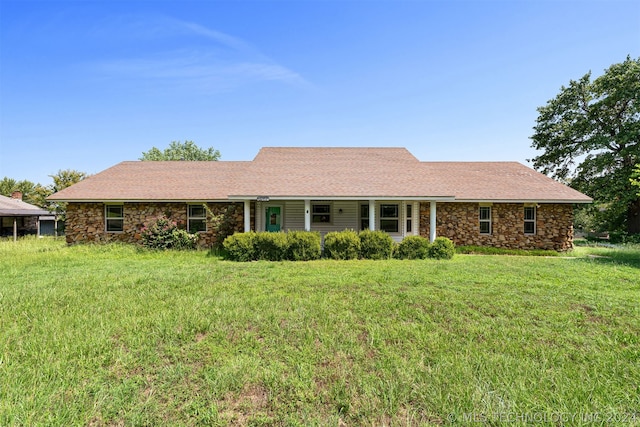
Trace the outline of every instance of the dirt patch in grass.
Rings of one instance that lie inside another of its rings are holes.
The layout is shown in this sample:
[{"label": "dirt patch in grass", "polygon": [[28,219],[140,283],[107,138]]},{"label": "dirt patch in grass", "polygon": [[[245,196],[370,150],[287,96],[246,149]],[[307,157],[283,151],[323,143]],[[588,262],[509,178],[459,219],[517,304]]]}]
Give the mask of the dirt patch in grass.
[{"label": "dirt patch in grass", "polygon": [[226,395],[221,402],[221,406],[220,417],[235,426],[246,426],[252,424],[252,420],[256,418],[271,418],[272,416],[269,406],[268,394],[266,389],[262,385],[256,384],[247,384],[239,393]]}]

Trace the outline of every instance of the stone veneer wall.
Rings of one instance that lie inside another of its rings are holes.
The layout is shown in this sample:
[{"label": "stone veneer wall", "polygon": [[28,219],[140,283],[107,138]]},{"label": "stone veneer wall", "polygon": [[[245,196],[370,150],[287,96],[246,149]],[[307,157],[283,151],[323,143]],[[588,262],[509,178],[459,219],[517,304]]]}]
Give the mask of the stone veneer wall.
[{"label": "stone veneer wall", "polygon": [[[95,242],[109,242],[116,241],[141,244],[141,230],[145,224],[163,215],[176,222],[180,228],[186,229],[187,223],[187,203],[124,203],[124,232],[105,232],[105,203],[69,203],[66,212],[66,224],[65,235],[68,244]],[[244,203],[207,203],[208,207],[217,215],[226,211],[227,206],[233,206],[231,213],[237,231],[244,231]],[[199,246],[204,247],[209,247],[217,243],[217,236],[211,222],[207,219],[207,231],[200,233]],[[255,203],[251,203],[251,227],[255,228]]]},{"label": "stone veneer wall", "polygon": [[[479,234],[479,203],[437,203],[436,226],[436,235],[450,238],[457,245],[488,246],[511,249],[540,249],[562,251],[570,250],[573,246],[573,206],[569,204],[539,204],[536,210],[536,233],[532,235],[524,235],[524,204],[497,203],[491,204],[492,230],[490,235]],[[429,223],[430,207],[428,202],[420,204],[420,234],[425,237],[429,237]]]}]

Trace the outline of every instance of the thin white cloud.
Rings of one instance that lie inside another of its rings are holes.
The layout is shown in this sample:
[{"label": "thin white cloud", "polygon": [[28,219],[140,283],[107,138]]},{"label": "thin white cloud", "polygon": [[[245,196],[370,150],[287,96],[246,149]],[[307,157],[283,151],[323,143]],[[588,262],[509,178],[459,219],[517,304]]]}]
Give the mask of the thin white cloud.
[{"label": "thin white cloud", "polygon": [[193,34],[197,34],[208,38],[212,40],[223,44],[231,48],[233,48],[239,51],[249,51],[254,50],[246,43],[240,39],[221,32],[210,29],[195,23],[183,21],[172,20],[178,25],[192,32]]},{"label": "thin white cloud", "polygon": [[[89,66],[102,77],[130,80],[138,80],[145,84],[161,85],[166,89],[173,87],[183,90],[190,88],[195,91],[204,90],[209,91],[226,90],[257,82],[278,82],[288,85],[308,88],[312,86],[298,73],[264,55],[242,39],[211,29],[196,23],[164,17],[160,18],[110,21],[110,30],[121,39],[124,31],[126,40],[137,54],[126,57],[114,57],[94,62]],[[150,41],[157,41],[152,47],[148,46]],[[165,48],[173,45],[173,49]],[[141,44],[138,49],[136,43]],[[101,32],[105,33],[104,27]]]}]

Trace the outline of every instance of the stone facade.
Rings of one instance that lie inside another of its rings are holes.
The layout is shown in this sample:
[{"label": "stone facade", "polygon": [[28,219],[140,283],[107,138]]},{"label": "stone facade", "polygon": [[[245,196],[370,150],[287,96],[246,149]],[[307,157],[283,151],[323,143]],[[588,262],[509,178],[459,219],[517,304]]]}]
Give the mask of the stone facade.
[{"label": "stone facade", "polygon": [[[534,234],[524,234],[524,204],[506,203],[481,204],[477,203],[437,203],[436,235],[450,238],[457,245],[490,246],[511,249],[542,249],[564,251],[573,248],[573,206],[569,204],[539,204],[536,208],[536,229]],[[141,244],[141,232],[143,225],[163,215],[176,222],[180,228],[187,228],[188,203],[124,203],[124,232],[105,232],[105,205],[101,203],[69,203],[67,208],[66,239],[69,244],[85,242],[106,242],[117,241]],[[231,227],[236,231],[244,231],[244,203],[208,203],[209,209],[216,215],[226,212],[229,206]],[[215,228],[208,217],[207,222],[207,231],[200,233],[199,246],[210,247],[219,243]],[[481,234],[479,230],[479,206],[491,206],[491,234]],[[420,203],[420,235],[429,238],[430,207],[428,202]],[[251,202],[251,229],[255,231],[255,203]]]},{"label": "stone facade", "polygon": [[[536,229],[535,234],[524,234],[524,210],[525,204],[503,203],[484,204],[474,203],[437,203],[436,228],[436,235],[447,237],[457,245],[488,246],[511,249],[540,249],[562,251],[570,250],[573,246],[573,206],[569,204],[538,204],[536,210]],[[491,234],[480,234],[479,227],[479,206],[491,206]],[[429,237],[429,223],[430,207],[428,202],[420,204],[420,234],[425,237]]]},{"label": "stone facade", "polygon": [[[92,242],[111,242],[115,241],[140,244],[142,239],[141,231],[145,224],[150,222],[159,217],[164,216],[176,222],[179,228],[187,229],[187,216],[188,204],[184,203],[123,203],[124,223],[122,232],[107,232],[105,225],[105,203],[69,203],[66,212],[66,240],[68,244]],[[218,215],[227,212],[227,208],[230,207],[229,211],[231,226],[235,231],[244,231],[244,203],[208,203],[207,205],[214,215]],[[210,219],[207,217],[207,231],[199,233],[199,247],[210,247],[218,243],[217,233]],[[251,226],[253,229],[255,222],[254,216],[255,204],[251,203]]]}]

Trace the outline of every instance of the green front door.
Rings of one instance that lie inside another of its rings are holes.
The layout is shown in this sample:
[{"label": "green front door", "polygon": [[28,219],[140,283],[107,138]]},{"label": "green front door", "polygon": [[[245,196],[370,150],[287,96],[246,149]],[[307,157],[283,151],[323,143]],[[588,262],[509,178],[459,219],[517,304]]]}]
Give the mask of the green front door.
[{"label": "green front door", "polygon": [[266,210],[266,231],[273,232],[279,232],[281,229],[281,207],[268,207]]}]

